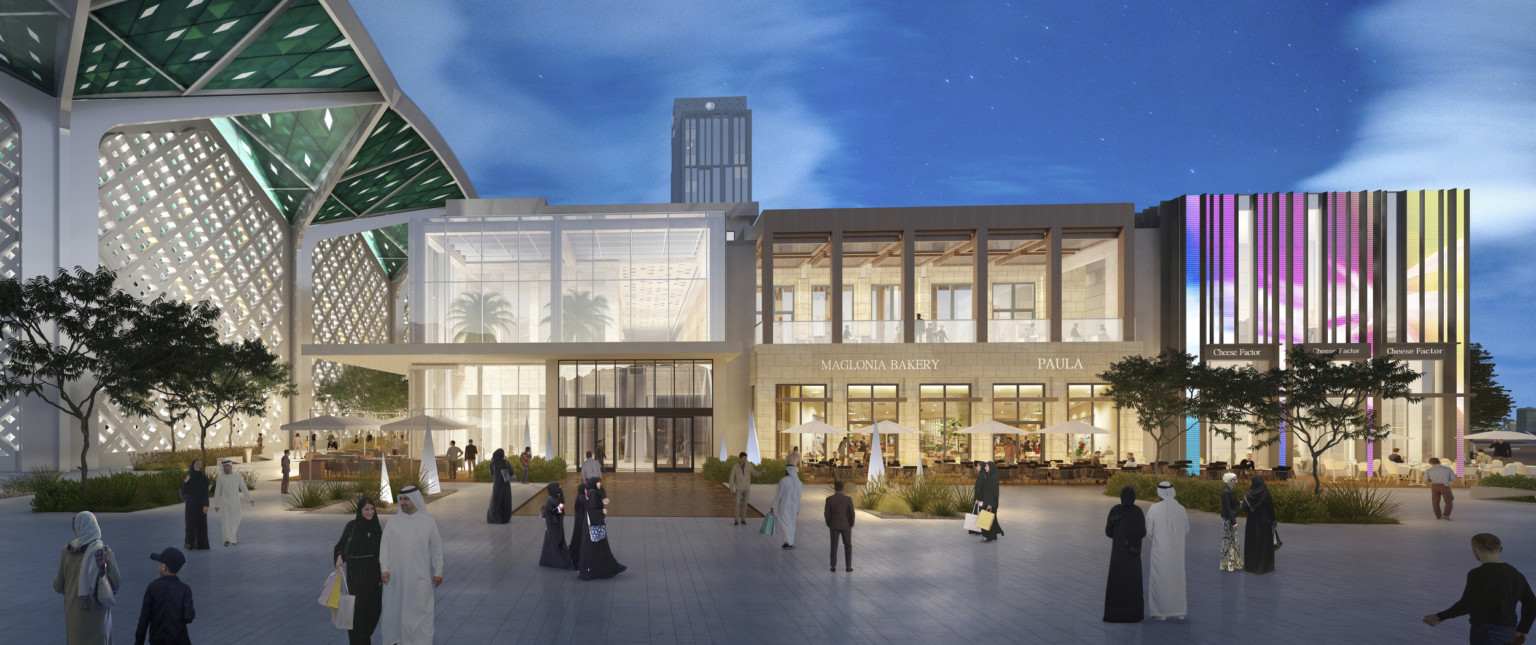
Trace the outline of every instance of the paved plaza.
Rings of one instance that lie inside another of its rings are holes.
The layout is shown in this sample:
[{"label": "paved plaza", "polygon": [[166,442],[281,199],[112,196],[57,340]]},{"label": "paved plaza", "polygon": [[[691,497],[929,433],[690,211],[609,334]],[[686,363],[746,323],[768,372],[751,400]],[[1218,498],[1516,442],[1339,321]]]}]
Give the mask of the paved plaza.
[{"label": "paved plaza", "polygon": [[[1275,575],[1218,572],[1219,525],[1215,514],[1191,512],[1188,560],[1190,616],[1184,621],[1107,624],[1100,622],[1109,544],[1102,531],[1111,500],[1090,487],[1003,487],[1000,519],[1008,535],[992,545],[962,533],[959,521],[878,519],[861,513],[855,531],[855,573],[827,572],[827,540],[820,516],[824,485],[806,486],[798,548],[783,552],[779,540],[716,517],[613,517],[608,527],[615,554],[630,569],[613,580],[581,582],[574,573],[537,567],[543,524],[538,517],[515,516],[509,526],[484,523],[490,485],[459,483],[460,491],[429,505],[444,537],[445,582],[438,591],[436,631],[438,643],[1015,643],[1327,643],[1454,642],[1465,640],[1465,618],[1433,629],[1418,622],[1422,615],[1448,607],[1456,598],[1473,560],[1466,542],[1474,532],[1491,531],[1505,538],[1508,562],[1536,575],[1536,505],[1458,498],[1454,522],[1434,522],[1423,489],[1396,491],[1406,501],[1403,526],[1284,526]],[[270,644],[344,643],[315,599],[330,568],[331,551],[348,517],[283,511],[276,485],[264,482],[256,492],[257,508],[246,512],[239,547],[222,548],[216,519],[210,522],[213,551],[192,553],[181,577],[194,589],[198,617],[190,629],[195,642]],[[28,498],[0,500],[0,528],[10,552],[0,567],[0,619],[8,643],[55,643],[63,640],[62,599],[50,589],[60,549],[71,536],[69,515],[29,513]],[[181,508],[172,507],[124,515],[101,515],[104,540],[115,549],[125,585],[113,627],[118,642],[131,642],[142,591],[155,574],[148,553],[181,543]],[[543,492],[538,485],[515,485],[514,504]],[[771,500],[772,486],[758,485],[753,495],[760,508]]]}]

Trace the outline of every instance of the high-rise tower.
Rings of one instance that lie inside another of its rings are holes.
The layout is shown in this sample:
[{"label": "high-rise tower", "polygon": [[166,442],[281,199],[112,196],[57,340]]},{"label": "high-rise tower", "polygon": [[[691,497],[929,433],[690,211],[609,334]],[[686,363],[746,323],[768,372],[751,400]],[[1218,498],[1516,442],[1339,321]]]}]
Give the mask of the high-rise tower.
[{"label": "high-rise tower", "polygon": [[676,203],[737,202],[752,202],[751,143],[751,113],[746,104],[746,97],[713,97],[709,98],[681,98],[675,100],[671,131],[672,145],[671,202]]}]

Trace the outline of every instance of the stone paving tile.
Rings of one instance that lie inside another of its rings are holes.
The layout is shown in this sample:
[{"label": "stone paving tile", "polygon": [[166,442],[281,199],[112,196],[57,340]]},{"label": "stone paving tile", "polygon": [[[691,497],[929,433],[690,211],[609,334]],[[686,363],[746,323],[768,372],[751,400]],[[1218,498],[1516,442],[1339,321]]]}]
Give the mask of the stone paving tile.
[{"label": "stone paving tile", "polygon": [[[1470,534],[1487,530],[1506,538],[1508,561],[1536,576],[1536,506],[1458,498],[1456,522],[1435,522],[1422,489],[1399,491],[1406,521],[1400,526],[1285,526],[1277,573],[1265,577],[1216,571],[1220,524],[1214,514],[1192,512],[1187,571],[1191,610],[1189,620],[1113,626],[1100,622],[1108,548],[1101,523],[1114,500],[1086,487],[1005,487],[1000,518],[1009,533],[996,544],[980,544],[953,520],[888,520],[861,514],[855,532],[855,574],[827,572],[827,534],[820,524],[821,487],[806,487],[798,548],[783,552],[778,537],[760,536],[753,527],[733,527],[726,517],[613,517],[610,533],[616,556],[631,569],[613,580],[581,582],[571,573],[536,566],[543,528],[539,518],[518,516],[508,525],[484,524],[489,485],[464,483],[460,491],[428,506],[444,532],[446,580],[437,595],[438,643],[915,643],[968,642],[1127,643],[1456,642],[1466,638],[1465,620],[1430,629],[1417,619],[1452,603],[1473,561],[1466,543]],[[329,553],[347,518],[281,511],[275,486],[263,484],[242,528],[241,546],[193,554],[183,577],[193,588],[200,616],[191,631],[197,642],[323,644],[346,642],[314,599],[329,569]],[[70,536],[68,515],[28,513],[27,499],[0,500],[0,536],[10,556],[0,562],[0,643],[62,642],[61,598],[50,589],[60,547]],[[143,587],[155,576],[147,553],[180,542],[180,508],[101,516],[104,534],[117,553],[126,581],[113,636],[129,643]],[[754,486],[753,501],[766,508],[774,487]],[[516,486],[515,500],[541,496],[540,486]]]},{"label": "stone paving tile", "polygon": [[[734,501],[727,488],[693,473],[604,473],[603,485],[612,501],[609,516],[618,517],[733,517]],[[539,516],[546,496],[538,494],[513,511],[516,516]],[[569,501],[579,483],[579,475],[570,473],[560,483]],[[754,510],[748,510],[747,516],[761,518],[763,514]]]}]

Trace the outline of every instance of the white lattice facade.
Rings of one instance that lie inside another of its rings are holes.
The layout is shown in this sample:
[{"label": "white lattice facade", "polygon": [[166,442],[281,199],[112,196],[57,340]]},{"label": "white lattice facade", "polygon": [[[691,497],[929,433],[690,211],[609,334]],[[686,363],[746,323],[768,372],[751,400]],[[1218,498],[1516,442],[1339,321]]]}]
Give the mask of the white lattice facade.
[{"label": "white lattice facade", "polygon": [[[263,194],[249,186],[247,176],[237,170],[239,163],[213,128],[203,125],[167,132],[107,135],[100,145],[99,232],[101,265],[118,271],[120,287],[147,300],[162,296],[188,301],[207,300],[221,309],[219,327],[224,340],[260,338],[278,355],[286,355],[291,229]],[[98,417],[98,440],[103,453],[171,449],[173,440],[160,420],[125,418],[112,406],[104,404]],[[252,444],[258,431],[272,436],[285,419],[286,400],[272,400],[266,418],[235,418],[232,437],[228,425],[210,430],[209,445]],[[185,426],[176,429],[175,446],[196,445],[196,430]]]},{"label": "white lattice facade", "polygon": [[[313,342],[324,344],[376,344],[389,342],[390,309],[393,305],[389,281],[373,252],[359,233],[323,240],[316,245],[313,260]],[[317,386],[339,375],[339,364],[317,359],[313,367],[313,383]]]},{"label": "white lattice facade", "polygon": [[[21,193],[20,170],[21,141],[14,117],[4,106],[0,104],[0,278],[11,279],[19,277],[21,272]],[[0,399],[0,471],[19,469],[15,462],[22,443],[19,421],[18,402],[12,399]]]}]

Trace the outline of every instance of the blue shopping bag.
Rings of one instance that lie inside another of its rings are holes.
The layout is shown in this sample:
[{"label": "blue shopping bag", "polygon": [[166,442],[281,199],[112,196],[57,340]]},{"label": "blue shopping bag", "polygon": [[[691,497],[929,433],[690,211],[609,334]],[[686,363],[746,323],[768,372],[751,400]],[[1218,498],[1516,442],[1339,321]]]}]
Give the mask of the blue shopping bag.
[{"label": "blue shopping bag", "polygon": [[769,535],[773,534],[775,526],[775,515],[771,513],[765,516],[759,532],[764,535]]}]

